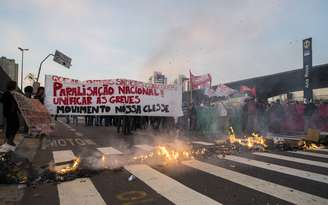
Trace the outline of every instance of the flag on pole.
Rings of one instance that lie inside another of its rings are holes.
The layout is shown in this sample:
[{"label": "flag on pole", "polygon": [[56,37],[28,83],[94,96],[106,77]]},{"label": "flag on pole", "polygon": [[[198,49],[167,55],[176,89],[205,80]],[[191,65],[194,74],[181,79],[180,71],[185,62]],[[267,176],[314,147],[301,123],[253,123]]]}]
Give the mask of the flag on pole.
[{"label": "flag on pole", "polygon": [[216,89],[216,91],[221,93],[225,96],[229,96],[234,94],[238,92],[238,91],[231,88],[223,84],[219,84]]},{"label": "flag on pole", "polygon": [[205,89],[205,93],[204,94],[210,97],[227,97],[232,95],[238,92],[238,91],[231,88],[223,84],[219,84],[216,89],[213,89],[209,88]]},{"label": "flag on pole", "polygon": [[212,79],[210,74],[209,73],[204,75],[197,75],[197,76],[192,74],[190,70],[190,81],[191,89],[202,89],[211,87],[211,83]]}]

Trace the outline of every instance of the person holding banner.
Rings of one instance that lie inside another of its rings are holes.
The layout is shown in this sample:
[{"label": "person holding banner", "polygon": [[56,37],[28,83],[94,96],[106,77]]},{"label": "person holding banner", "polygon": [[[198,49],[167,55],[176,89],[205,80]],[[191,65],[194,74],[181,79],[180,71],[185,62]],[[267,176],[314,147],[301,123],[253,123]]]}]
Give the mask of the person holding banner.
[{"label": "person holding banner", "polygon": [[16,90],[17,84],[15,81],[9,81],[7,85],[7,92],[6,90],[0,100],[3,104],[3,113],[6,123],[5,130],[6,142],[1,147],[1,149],[8,151],[14,151],[15,149],[16,144],[14,142],[15,135],[17,134],[19,127],[19,118],[18,114],[19,110],[17,103],[14,97],[11,92],[15,90]]}]

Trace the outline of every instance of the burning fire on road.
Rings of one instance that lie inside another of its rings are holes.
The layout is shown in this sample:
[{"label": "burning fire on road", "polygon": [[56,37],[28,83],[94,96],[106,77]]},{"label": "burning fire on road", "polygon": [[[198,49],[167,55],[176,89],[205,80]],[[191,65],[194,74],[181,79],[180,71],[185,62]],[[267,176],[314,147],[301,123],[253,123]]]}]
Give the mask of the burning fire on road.
[{"label": "burning fire on road", "polygon": [[160,145],[155,147],[153,151],[150,152],[145,154],[141,154],[133,157],[134,162],[148,163],[161,162],[159,163],[166,164],[177,163],[184,160],[190,160],[201,156],[206,154],[208,150],[205,148],[194,149],[191,147],[174,147],[167,145]]},{"label": "burning fire on road", "polygon": [[33,170],[33,174],[28,177],[21,177],[21,173],[11,171],[13,165],[18,168],[20,163],[12,164],[10,158],[10,154],[0,156],[0,180],[9,183],[25,183],[33,185],[48,183],[55,183],[67,181],[82,177],[89,177],[107,170],[114,171],[118,171],[122,170],[124,166],[131,164],[145,163],[151,165],[162,165],[167,166],[176,164],[182,161],[211,157],[213,154],[222,159],[226,155],[243,152],[255,151],[263,151],[278,150],[282,151],[294,149],[311,150],[319,149],[318,144],[305,140],[294,140],[291,142],[286,139],[277,137],[277,141],[256,133],[252,133],[248,136],[238,137],[231,126],[227,138],[219,140],[215,143],[198,143],[201,141],[195,141],[188,143],[181,141],[174,141],[174,143],[160,143],[151,150],[146,152],[141,152],[132,154],[129,151],[127,155],[123,155],[108,156],[98,152],[88,150],[83,154],[82,152],[78,157],[71,161],[54,164],[53,163]]},{"label": "burning fire on road", "polygon": [[315,150],[319,149],[319,146],[317,144],[310,142],[308,142],[303,140],[299,142],[299,148],[305,150]]},{"label": "burning fire on road", "polygon": [[81,162],[81,160],[79,157],[75,159],[71,165],[67,165],[63,167],[58,168],[54,167],[55,168],[50,168],[50,171],[52,171],[56,173],[56,174],[63,175],[69,173],[71,173],[76,172]]},{"label": "burning fire on road", "polygon": [[244,138],[239,138],[236,136],[232,127],[229,128],[228,142],[232,144],[238,144],[242,146],[246,147],[250,149],[257,148],[262,148],[263,150],[267,148],[269,146],[266,144],[266,140],[264,137],[259,134],[253,132],[250,136],[244,136]]}]

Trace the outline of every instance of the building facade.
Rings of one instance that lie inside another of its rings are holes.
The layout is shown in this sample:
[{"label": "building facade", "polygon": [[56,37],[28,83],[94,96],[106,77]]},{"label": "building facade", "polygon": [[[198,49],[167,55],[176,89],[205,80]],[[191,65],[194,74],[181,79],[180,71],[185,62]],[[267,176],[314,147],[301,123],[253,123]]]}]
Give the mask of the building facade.
[{"label": "building facade", "polygon": [[150,83],[160,84],[165,85],[167,84],[167,78],[163,73],[155,71],[153,74],[154,75],[149,78]]},{"label": "building facade", "polygon": [[1,56],[3,57],[0,57],[0,65],[2,68],[7,74],[10,78],[18,83],[18,64],[14,62],[16,61],[13,59],[9,59],[5,57]]}]

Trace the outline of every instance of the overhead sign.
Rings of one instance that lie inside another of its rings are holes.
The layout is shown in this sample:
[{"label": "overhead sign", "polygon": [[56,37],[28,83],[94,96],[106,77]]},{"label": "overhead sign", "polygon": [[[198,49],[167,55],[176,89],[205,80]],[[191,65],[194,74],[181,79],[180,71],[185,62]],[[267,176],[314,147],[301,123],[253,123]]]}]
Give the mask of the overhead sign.
[{"label": "overhead sign", "polygon": [[57,50],[56,49],[55,54],[53,60],[58,63],[68,68],[70,68],[72,59],[64,54]]},{"label": "overhead sign", "polygon": [[45,105],[51,114],[66,115],[122,115],[145,116],[162,116],[173,117],[182,116],[182,90],[180,85],[165,85],[145,83],[138,81],[122,79],[98,80],[92,80],[82,81],[55,76],[47,75],[45,82],[45,90],[46,94],[45,101]]},{"label": "overhead sign", "polygon": [[304,103],[307,104],[313,102],[313,92],[310,77],[310,73],[312,66],[312,38],[308,38],[303,40],[303,58],[304,84],[303,93],[304,91]]}]

